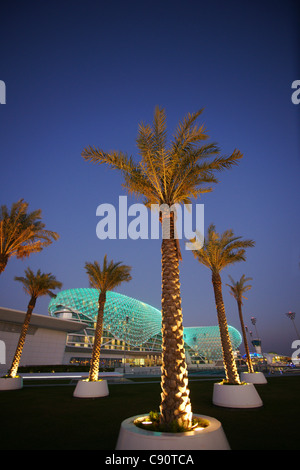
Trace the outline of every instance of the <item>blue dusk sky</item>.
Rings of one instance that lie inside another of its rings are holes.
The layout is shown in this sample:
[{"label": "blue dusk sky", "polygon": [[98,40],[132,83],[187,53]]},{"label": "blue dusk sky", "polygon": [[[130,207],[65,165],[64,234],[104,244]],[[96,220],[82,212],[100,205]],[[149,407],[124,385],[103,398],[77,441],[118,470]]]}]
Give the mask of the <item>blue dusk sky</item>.
[{"label": "blue dusk sky", "polygon": [[[243,274],[254,279],[243,308],[245,324],[257,335],[250,319],[255,316],[264,351],[292,355],[292,342],[298,338],[293,324],[284,314],[289,311],[296,312],[295,322],[300,332],[299,168],[299,120],[300,106],[292,102],[292,82],[300,80],[299,59],[299,2],[295,1],[164,1],[53,1],[4,2],[1,6],[0,79],[6,84],[6,103],[0,106],[1,203],[8,206],[22,198],[29,203],[29,210],[41,209],[46,228],[59,232],[60,239],[42,252],[23,261],[12,258],[0,279],[0,306],[26,311],[29,299],[13,276],[22,276],[27,267],[53,273],[65,289],[89,286],[84,267],[86,261],[102,261],[105,253],[112,259],[132,266],[132,281],[117,290],[161,309],[161,261],[160,240],[100,240],[96,235],[96,209],[101,203],[113,204],[118,212],[119,196],[125,196],[121,175],[105,166],[93,165],[84,161],[80,152],[90,144],[108,151],[117,148],[139,159],[135,140],[140,121],[151,123],[156,104],[165,108],[170,139],[180,119],[189,113],[205,108],[198,123],[204,123],[211,141],[218,143],[223,154],[230,154],[237,147],[244,155],[238,166],[219,174],[219,182],[211,193],[205,194],[194,203],[204,204],[205,231],[211,222],[219,232],[231,228],[237,236],[254,239],[257,245],[247,251],[247,261],[226,268],[222,273],[224,299],[228,323],[240,330],[237,306],[226,285],[230,274],[236,281]],[[182,240],[181,244],[183,259],[180,265],[182,302],[184,326],[205,326],[218,324],[210,271],[195,260],[191,251],[186,251]],[[47,315],[49,298],[39,298],[34,312]],[[140,201],[128,197],[128,205]]]}]

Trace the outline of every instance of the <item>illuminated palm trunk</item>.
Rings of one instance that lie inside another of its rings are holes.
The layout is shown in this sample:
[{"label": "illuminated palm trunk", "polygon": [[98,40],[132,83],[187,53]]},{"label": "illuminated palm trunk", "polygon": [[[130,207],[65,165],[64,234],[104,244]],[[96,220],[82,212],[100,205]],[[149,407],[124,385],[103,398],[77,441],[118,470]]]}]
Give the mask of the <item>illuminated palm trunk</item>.
[{"label": "illuminated palm trunk", "polygon": [[222,292],[222,285],[220,273],[212,272],[212,280],[214,291],[217,313],[219,327],[220,333],[224,364],[227,381],[231,384],[240,384],[240,381],[234,357],[230,338],[229,334],[227,321],[223,299]]},{"label": "illuminated palm trunk", "polygon": [[31,318],[32,313],[36,303],[36,298],[32,296],[28,305],[27,311],[20,335],[16,350],[12,363],[11,367],[8,373],[8,376],[12,378],[16,377],[24,345]]},{"label": "illuminated palm trunk", "polygon": [[97,381],[99,372],[100,354],[102,338],[103,328],[103,320],[104,308],[106,300],[106,292],[101,292],[99,296],[98,307],[98,313],[95,334],[91,363],[89,374],[89,381]]},{"label": "illuminated palm trunk", "polygon": [[[187,371],[185,356],[183,336],[182,314],[179,275],[179,261],[176,241],[174,237],[174,225],[173,218],[171,215],[170,222],[170,238],[162,240],[162,350],[161,401],[160,410],[162,423],[168,426],[175,422],[187,428],[191,425],[192,419],[192,413],[189,395]],[[163,221],[165,216],[163,213]]]},{"label": "illuminated palm trunk", "polygon": [[239,315],[241,326],[244,344],[246,355],[248,368],[248,372],[250,373],[254,373],[254,371],[251,359],[248,345],[244,323],[242,314],[241,301],[237,299]]}]

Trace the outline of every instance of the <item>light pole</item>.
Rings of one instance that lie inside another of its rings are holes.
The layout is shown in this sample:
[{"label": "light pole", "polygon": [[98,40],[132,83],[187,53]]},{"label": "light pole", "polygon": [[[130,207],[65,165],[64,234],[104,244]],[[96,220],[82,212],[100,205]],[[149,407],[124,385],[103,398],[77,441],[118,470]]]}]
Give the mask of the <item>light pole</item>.
[{"label": "light pole", "polygon": [[294,321],[295,317],[295,312],[290,312],[286,313],[286,316],[291,319],[291,320],[293,323],[294,327],[296,331],[296,333],[299,339],[300,339],[300,336],[298,331],[296,327],[296,325]]},{"label": "light pole", "polygon": [[256,326],[256,321],[257,321],[255,317],[251,317],[251,323],[254,325],[257,337],[258,340],[259,338],[259,337]]},{"label": "light pole", "polygon": [[252,339],[252,331],[250,331],[249,332],[248,327],[249,326],[245,325],[245,329],[247,334],[249,337],[249,342],[252,346],[251,337]]},{"label": "light pole", "polygon": [[125,376],[125,372],[126,356],[126,339],[127,327],[129,319],[129,317],[127,314],[125,318],[124,337],[124,374]]},{"label": "light pole", "polygon": [[252,343],[254,346],[256,350],[260,355],[261,353],[262,359],[263,364],[265,362],[265,358],[263,353],[262,350],[261,343],[261,339],[259,337],[258,332],[256,326],[257,319],[255,317],[251,317],[251,323],[254,325],[257,337],[257,347],[255,347],[255,339]]}]

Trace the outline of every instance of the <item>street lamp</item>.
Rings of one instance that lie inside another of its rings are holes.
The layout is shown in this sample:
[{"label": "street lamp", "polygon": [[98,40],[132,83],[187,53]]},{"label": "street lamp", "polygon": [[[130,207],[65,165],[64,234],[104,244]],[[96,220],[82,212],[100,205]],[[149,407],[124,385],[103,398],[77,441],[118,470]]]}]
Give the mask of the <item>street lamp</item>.
[{"label": "street lamp", "polygon": [[300,337],[299,332],[298,332],[294,321],[295,317],[295,312],[290,312],[286,313],[286,316],[292,320],[290,321],[292,321],[296,331],[296,333],[299,339],[300,339]]}]

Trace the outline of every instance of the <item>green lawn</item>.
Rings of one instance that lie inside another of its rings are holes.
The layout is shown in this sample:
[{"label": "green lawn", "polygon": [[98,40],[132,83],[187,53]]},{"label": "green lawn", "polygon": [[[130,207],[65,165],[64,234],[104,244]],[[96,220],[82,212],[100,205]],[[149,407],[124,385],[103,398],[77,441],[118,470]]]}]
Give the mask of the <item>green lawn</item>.
[{"label": "green lawn", "polygon": [[[158,410],[160,395],[160,383],[140,383],[136,382],[127,384],[109,384],[110,395],[104,398],[92,399],[73,399],[73,386],[50,386],[28,387],[15,391],[0,391],[1,428],[0,433],[0,450],[114,450],[121,422],[125,418],[152,410]],[[190,381],[191,400],[194,412],[214,417],[220,420],[232,450],[300,450],[298,431],[299,427],[300,407],[299,393],[300,389],[300,376],[281,376],[277,377],[268,377],[268,384],[255,386],[264,403],[263,407],[255,409],[230,409],[217,407],[212,404],[213,380]]]}]

